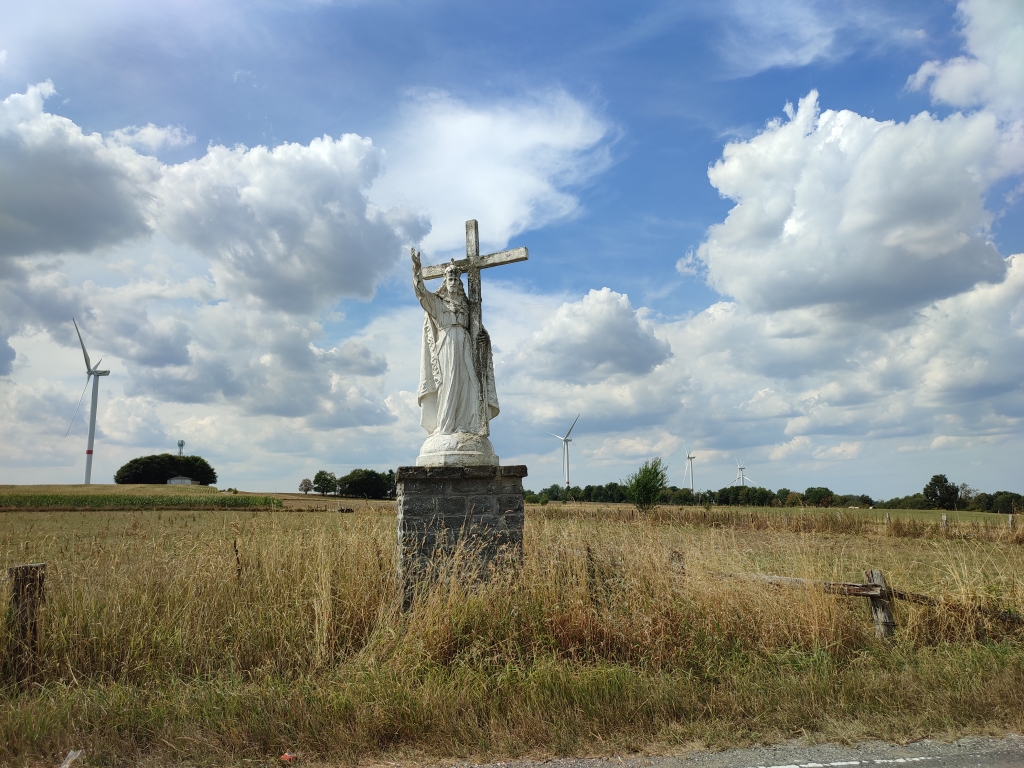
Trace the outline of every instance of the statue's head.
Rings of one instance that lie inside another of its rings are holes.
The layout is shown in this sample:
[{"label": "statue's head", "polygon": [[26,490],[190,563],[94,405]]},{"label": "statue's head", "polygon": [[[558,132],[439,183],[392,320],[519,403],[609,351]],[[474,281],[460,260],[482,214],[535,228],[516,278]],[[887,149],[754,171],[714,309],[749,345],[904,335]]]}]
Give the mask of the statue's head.
[{"label": "statue's head", "polygon": [[449,265],[446,266],[444,274],[444,285],[449,295],[454,296],[463,293],[462,283],[460,278],[461,272],[452,259]]}]

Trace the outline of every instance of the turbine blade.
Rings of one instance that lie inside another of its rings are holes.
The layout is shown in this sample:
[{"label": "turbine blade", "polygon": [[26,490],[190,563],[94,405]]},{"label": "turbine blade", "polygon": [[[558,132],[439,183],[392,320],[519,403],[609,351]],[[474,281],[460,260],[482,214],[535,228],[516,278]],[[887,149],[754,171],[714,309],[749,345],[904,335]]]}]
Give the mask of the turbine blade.
[{"label": "turbine blade", "polygon": [[560,440],[565,440],[565,438],[561,436],[559,436],[553,433],[547,432],[545,433],[555,437]]},{"label": "turbine blade", "polygon": [[91,372],[92,368],[89,356],[87,352],[79,330],[76,322],[73,317],[73,323],[75,327],[80,343],[82,349],[85,362],[87,370]]},{"label": "turbine blade", "polygon": [[80,397],[80,399],[66,433],[65,438],[67,437],[73,424],[78,411],[80,408],[81,402],[83,401],[85,392],[88,387],[90,376],[88,373],[85,386]]},{"label": "turbine blade", "polygon": [[581,414],[578,414],[578,415],[574,421],[568,432],[567,432],[565,437],[568,438],[579,419]]}]

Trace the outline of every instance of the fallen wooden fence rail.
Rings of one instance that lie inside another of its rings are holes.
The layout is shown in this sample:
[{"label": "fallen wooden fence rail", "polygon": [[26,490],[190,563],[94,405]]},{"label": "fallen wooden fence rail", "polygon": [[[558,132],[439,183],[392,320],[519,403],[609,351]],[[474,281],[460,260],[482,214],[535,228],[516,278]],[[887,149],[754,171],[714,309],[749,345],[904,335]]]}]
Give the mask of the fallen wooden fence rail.
[{"label": "fallen wooden fence rail", "polygon": [[942,606],[976,612],[1009,623],[1024,625],[1024,617],[1006,609],[995,609],[967,603],[953,603],[921,594],[908,592],[888,587],[880,571],[873,570],[865,572],[867,583],[837,582],[824,582],[801,578],[761,574],[745,574],[715,573],[719,578],[734,578],[759,582],[778,587],[803,588],[819,588],[825,593],[843,596],[868,598],[871,602],[871,609],[876,628],[876,635],[880,637],[890,637],[895,629],[889,602],[895,599],[935,607]]}]

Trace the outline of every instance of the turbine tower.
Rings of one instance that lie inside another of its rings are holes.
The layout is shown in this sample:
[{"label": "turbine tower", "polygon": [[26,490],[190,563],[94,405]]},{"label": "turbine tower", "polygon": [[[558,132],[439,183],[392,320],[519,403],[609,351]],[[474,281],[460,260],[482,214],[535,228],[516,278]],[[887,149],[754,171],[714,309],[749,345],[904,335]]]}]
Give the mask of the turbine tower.
[{"label": "turbine tower", "polygon": [[[92,378],[93,387],[92,391],[88,433],[88,440],[86,453],[85,476],[85,484],[91,484],[91,477],[95,432],[99,377],[109,375],[111,371],[97,369],[102,360],[98,360],[95,366],[92,365],[76,322],[72,319],[80,341],[87,370],[87,376],[86,387],[88,387],[89,379]],[[79,408],[82,403],[80,397]],[[72,424],[74,419],[73,415]]]},{"label": "turbine tower", "polygon": [[569,443],[572,442],[569,436],[580,416],[579,413],[565,436],[559,436],[553,433],[547,433],[562,441],[563,445],[563,470],[565,481],[565,486],[568,490],[570,486],[569,469]]},{"label": "turbine tower", "polygon": [[692,494],[694,491],[694,483],[692,467],[693,461],[696,455],[687,450],[686,460],[687,464],[686,469],[684,472],[684,480],[688,473],[690,480],[690,488]]}]

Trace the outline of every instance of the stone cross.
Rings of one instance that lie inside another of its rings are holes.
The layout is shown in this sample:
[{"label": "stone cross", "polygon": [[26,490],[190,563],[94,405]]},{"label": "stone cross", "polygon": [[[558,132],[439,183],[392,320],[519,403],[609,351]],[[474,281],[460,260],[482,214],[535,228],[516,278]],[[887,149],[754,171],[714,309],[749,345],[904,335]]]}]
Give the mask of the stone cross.
[{"label": "stone cross", "polygon": [[489,433],[485,399],[486,360],[481,358],[481,353],[486,354],[489,350],[489,345],[481,345],[482,337],[482,306],[480,270],[486,268],[528,260],[528,248],[522,247],[498,252],[481,256],[479,250],[478,220],[468,220],[466,224],[466,258],[445,264],[423,267],[421,273],[424,281],[444,277],[445,271],[452,263],[462,273],[468,273],[468,291],[467,295],[470,305],[470,338],[475,342],[474,367],[481,386],[480,404],[483,428]]}]

